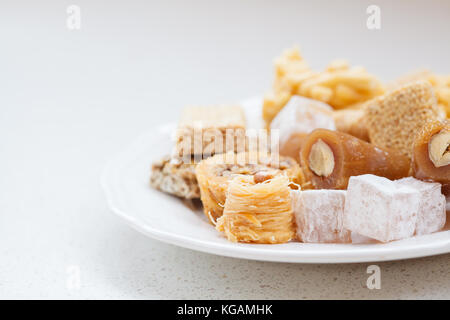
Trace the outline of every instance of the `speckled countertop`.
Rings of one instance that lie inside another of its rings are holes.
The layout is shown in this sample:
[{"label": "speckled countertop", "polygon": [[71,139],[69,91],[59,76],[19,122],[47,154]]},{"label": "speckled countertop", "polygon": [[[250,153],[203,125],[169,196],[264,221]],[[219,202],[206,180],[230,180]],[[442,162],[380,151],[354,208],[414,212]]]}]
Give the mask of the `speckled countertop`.
[{"label": "speckled countertop", "polygon": [[[299,43],[313,68],[321,68],[334,57],[345,57],[388,79],[419,66],[426,66],[443,73],[450,73],[450,43],[441,41],[439,30],[450,30],[450,3],[435,1],[419,2],[379,1],[383,18],[380,31],[368,31],[365,26],[365,2],[289,2],[280,7],[277,2],[241,1],[213,2],[200,0],[195,2],[171,1],[158,2],[130,1],[119,4],[101,1],[78,0],[82,15],[81,30],[69,31],[66,26],[66,5],[60,1],[26,2],[15,1],[2,6],[2,21],[7,27],[0,30],[4,41],[2,59],[9,62],[2,67],[0,123],[0,298],[152,298],[157,299],[184,298],[263,299],[369,298],[450,298],[450,255],[378,264],[381,270],[381,290],[369,290],[366,286],[368,264],[334,265],[283,264],[242,260],[209,255],[167,245],[147,238],[125,225],[109,211],[99,185],[100,173],[107,160],[140,134],[155,124],[171,121],[183,105],[231,102],[263,93],[270,85],[272,76],[271,60],[284,48]],[[416,50],[418,42],[428,50]],[[344,47],[341,34],[347,35]]]}]

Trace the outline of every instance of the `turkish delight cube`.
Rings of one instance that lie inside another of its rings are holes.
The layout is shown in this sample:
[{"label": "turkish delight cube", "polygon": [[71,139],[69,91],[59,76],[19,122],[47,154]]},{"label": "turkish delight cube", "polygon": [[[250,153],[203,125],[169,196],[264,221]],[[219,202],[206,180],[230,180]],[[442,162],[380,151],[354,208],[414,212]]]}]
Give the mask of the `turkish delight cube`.
[{"label": "turkish delight cube", "polygon": [[307,135],[315,129],[322,128],[332,130],[336,130],[332,109],[330,106],[322,102],[298,96],[293,96],[286,105],[273,120],[270,126],[272,130],[279,130],[279,147],[282,151],[287,143],[288,144],[290,139],[302,134]]},{"label": "turkish delight cube", "polygon": [[343,219],[346,191],[342,190],[306,190],[306,191],[292,190],[293,200],[293,208],[297,226],[297,236],[300,241],[310,243],[351,243],[350,231],[343,228]]},{"label": "turkish delight cube", "polygon": [[445,197],[441,192],[441,184],[439,183],[424,182],[413,177],[409,177],[394,181],[397,185],[410,187],[415,189],[419,192],[420,202],[418,213],[416,227],[416,235],[422,235],[432,233],[440,230],[444,227],[446,220],[446,201]]},{"label": "turkish delight cube", "polygon": [[383,242],[407,238],[413,236],[416,228],[420,199],[418,191],[410,187],[403,186],[383,177],[368,174],[351,177],[349,181],[344,212],[344,228],[348,229],[361,235]]}]

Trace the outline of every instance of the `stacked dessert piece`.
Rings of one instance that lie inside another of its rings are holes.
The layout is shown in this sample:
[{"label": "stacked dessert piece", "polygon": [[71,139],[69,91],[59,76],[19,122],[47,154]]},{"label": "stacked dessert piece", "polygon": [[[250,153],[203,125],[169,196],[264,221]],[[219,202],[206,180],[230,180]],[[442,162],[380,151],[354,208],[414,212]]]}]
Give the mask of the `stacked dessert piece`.
[{"label": "stacked dessert piece", "polygon": [[450,122],[446,117],[445,80],[431,80],[424,76],[404,77],[385,89],[381,82],[360,67],[350,67],[345,61],[335,61],[323,72],[317,73],[310,70],[298,50],[286,51],[275,63],[276,75],[273,89],[265,98],[263,112],[266,128],[255,143],[246,131],[244,112],[239,106],[198,107],[185,109],[177,130],[173,154],[153,164],[151,185],[165,192],[187,199],[201,198],[205,215],[212,225],[230,241],[273,244],[295,240],[307,243],[356,243],[362,240],[386,242],[436,232],[444,228],[450,193]]},{"label": "stacked dessert piece", "polygon": [[175,134],[175,146],[171,155],[167,155],[153,163],[150,183],[153,187],[162,191],[182,198],[193,199],[200,197],[200,192],[195,173],[195,167],[200,160],[209,156],[222,153],[243,151],[245,147],[245,116],[241,107],[221,105],[208,107],[188,107],[184,109]]}]

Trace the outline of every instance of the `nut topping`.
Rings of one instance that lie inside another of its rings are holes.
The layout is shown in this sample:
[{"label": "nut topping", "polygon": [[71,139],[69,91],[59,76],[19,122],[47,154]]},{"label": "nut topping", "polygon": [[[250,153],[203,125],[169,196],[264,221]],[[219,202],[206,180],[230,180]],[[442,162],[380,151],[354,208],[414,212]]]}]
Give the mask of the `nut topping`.
[{"label": "nut topping", "polygon": [[315,174],[319,176],[328,177],[333,172],[335,164],[334,157],[333,153],[331,149],[326,143],[319,139],[311,148],[309,155],[309,167]]},{"label": "nut topping", "polygon": [[428,151],[430,159],[433,163],[435,167],[441,167],[450,164],[450,132],[446,131],[441,131],[432,137],[429,143]]}]

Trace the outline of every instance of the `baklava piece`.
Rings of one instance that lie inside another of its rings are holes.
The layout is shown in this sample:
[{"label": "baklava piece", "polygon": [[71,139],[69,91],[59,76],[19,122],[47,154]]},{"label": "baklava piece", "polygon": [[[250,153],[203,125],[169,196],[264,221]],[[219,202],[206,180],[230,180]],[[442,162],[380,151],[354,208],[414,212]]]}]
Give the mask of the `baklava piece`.
[{"label": "baklava piece", "polygon": [[242,242],[268,244],[285,243],[295,237],[295,227],[290,194],[291,190],[289,186],[291,182],[286,175],[281,174],[262,181],[256,179],[256,176],[250,176],[246,175],[234,177],[229,184],[223,215],[217,220],[216,229],[225,233],[227,239],[233,242]]},{"label": "baklava piece", "polygon": [[213,156],[202,161],[197,165],[196,174],[200,189],[201,198],[204,208],[204,212],[213,225],[223,213],[229,183],[234,177],[243,175],[252,177],[257,182],[262,182],[278,175],[286,175],[290,181],[296,184],[301,184],[303,180],[301,171],[299,166],[294,159],[280,156],[276,154],[269,154],[254,152],[235,153],[230,153]]}]

